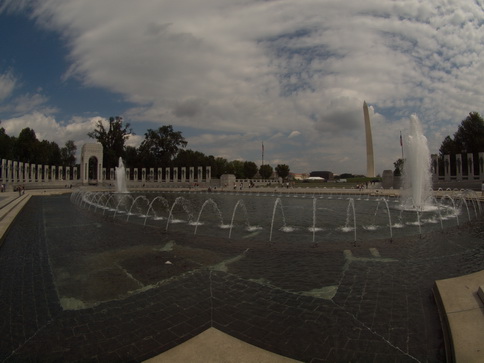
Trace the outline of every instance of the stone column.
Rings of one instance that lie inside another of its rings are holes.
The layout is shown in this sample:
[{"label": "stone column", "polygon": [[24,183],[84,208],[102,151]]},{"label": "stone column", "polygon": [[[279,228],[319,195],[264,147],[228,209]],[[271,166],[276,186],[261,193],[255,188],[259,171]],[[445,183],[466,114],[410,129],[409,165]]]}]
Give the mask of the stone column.
[{"label": "stone column", "polygon": [[138,168],[134,168],[134,181],[138,181]]},{"label": "stone column", "polygon": [[468,180],[474,180],[474,162],[473,153],[467,153],[466,158],[467,156],[467,166]]},{"label": "stone column", "polygon": [[189,179],[190,183],[193,183],[194,181],[194,167],[189,167]]},{"label": "stone column", "polygon": [[456,179],[457,181],[461,181],[462,179],[462,154],[456,154]]},{"label": "stone column", "polygon": [[181,170],[181,178],[180,178],[182,182],[185,182],[186,180],[186,167],[182,167]]},{"label": "stone column", "polygon": [[451,155],[447,154],[445,155],[444,156],[444,180],[446,181],[450,181],[451,179],[451,169],[450,156]]},{"label": "stone column", "polygon": [[155,181],[154,178],[155,174],[154,172],[154,168],[150,168],[149,171],[149,180],[150,182],[154,182]]},{"label": "stone column", "polygon": [[201,166],[197,168],[197,180],[198,182],[202,182],[203,180],[203,166],[202,168]]},{"label": "stone column", "polygon": [[478,157],[479,175],[479,180],[484,181],[484,152],[479,152]]},{"label": "stone column", "polygon": [[166,182],[170,182],[171,180],[171,170],[170,168],[166,168],[165,171],[165,180]]},{"label": "stone column", "polygon": [[78,167],[73,167],[73,180],[76,181],[78,180],[78,176],[79,172]]},{"label": "stone column", "polygon": [[436,154],[432,154],[431,157],[431,164],[432,180],[436,183],[439,179],[438,157],[438,155]]},{"label": "stone column", "polygon": [[176,168],[173,168],[173,180],[176,184],[178,181],[178,167],[174,167]]},{"label": "stone column", "polygon": [[13,161],[13,167],[12,165],[13,173],[13,181],[14,183],[18,182],[18,163],[17,161]]},{"label": "stone column", "polygon": [[141,171],[141,178],[142,182],[145,182],[146,180],[146,168],[142,168]]},{"label": "stone column", "polygon": [[163,172],[162,168],[157,168],[157,173],[158,177],[157,181],[160,182],[164,181],[163,180]]},{"label": "stone column", "polygon": [[71,179],[71,167],[69,166],[66,167],[65,177],[66,181],[70,181]]},{"label": "stone column", "polygon": [[208,184],[211,180],[211,166],[207,166],[205,169],[206,175],[205,179]]}]

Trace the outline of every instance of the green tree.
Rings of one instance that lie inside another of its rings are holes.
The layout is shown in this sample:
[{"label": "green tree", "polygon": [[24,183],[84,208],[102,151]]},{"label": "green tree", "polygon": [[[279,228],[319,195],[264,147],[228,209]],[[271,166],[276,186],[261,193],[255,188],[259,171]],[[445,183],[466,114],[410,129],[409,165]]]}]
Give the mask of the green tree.
[{"label": "green tree", "polygon": [[117,166],[119,157],[124,155],[126,141],[130,136],[134,134],[131,129],[129,123],[123,124],[123,120],[122,117],[117,116],[109,118],[109,125],[106,130],[103,123],[100,119],[96,125],[96,129],[88,133],[87,135],[101,143],[103,147],[103,165],[108,169]]},{"label": "green tree", "polygon": [[394,173],[393,171],[394,176],[401,176],[403,171],[404,163],[404,159],[399,158],[398,160],[394,162]]},{"label": "green tree", "polygon": [[480,115],[476,112],[471,112],[467,118],[461,122],[456,133],[454,135],[454,141],[458,147],[460,147],[461,151],[465,151],[469,153],[476,153],[484,151],[484,121]]},{"label": "green tree", "polygon": [[188,149],[184,150],[180,150],[175,158],[174,157],[173,164],[176,166],[205,166],[209,165],[207,156],[201,152]]},{"label": "green tree", "polygon": [[13,147],[14,141],[10,136],[6,134],[4,127],[0,128],[0,158],[5,159],[10,159],[10,160],[14,158],[13,151]]},{"label": "green tree", "polygon": [[278,164],[275,169],[275,170],[277,174],[280,178],[285,179],[289,176],[290,169],[288,165],[284,164]]},{"label": "green tree", "polygon": [[230,162],[229,163],[229,167],[230,173],[234,174],[235,175],[237,179],[245,179],[246,177],[244,173],[244,162],[243,162],[239,160],[235,160]]},{"label": "green tree", "polygon": [[215,157],[211,155],[210,157],[209,155],[209,164],[212,168],[212,176],[216,178],[220,178],[223,174],[227,174],[230,173],[229,170],[229,163],[227,159],[220,157]]},{"label": "green tree", "polygon": [[[442,157],[446,154],[450,154],[450,163],[451,173],[455,175],[456,169],[456,160],[455,155],[462,153],[472,153],[474,162],[473,170],[479,170],[479,166],[478,153],[484,151],[484,121],[478,112],[471,112],[461,123],[451,139],[450,135],[444,139],[439,149],[440,155],[440,164],[443,164]],[[464,174],[467,170],[467,158],[462,159]]]},{"label": "green tree", "polygon": [[130,146],[126,146],[125,150],[124,159],[125,165],[131,168],[138,168],[143,167],[143,164],[141,160],[140,161],[139,151],[136,147]]},{"label": "green tree", "polygon": [[268,164],[263,164],[259,169],[259,174],[260,174],[262,178],[267,179],[271,178],[273,173],[273,168]]},{"label": "green tree", "polygon": [[257,166],[254,162],[250,161],[245,161],[243,166],[245,178],[251,179],[256,175],[258,170]]},{"label": "green tree", "polygon": [[61,164],[65,166],[75,167],[76,157],[77,147],[75,144],[73,140],[68,140],[65,144],[65,146],[60,149],[60,154]]},{"label": "green tree", "polygon": [[39,151],[39,142],[37,138],[34,130],[28,127],[21,130],[19,134],[18,138],[16,138],[13,146],[14,154],[14,158],[20,161],[24,162],[35,163],[39,163],[40,159]]},{"label": "green tree", "polygon": [[167,165],[176,157],[180,149],[181,148],[186,148],[187,142],[180,131],[174,131],[172,125],[162,126],[156,130],[148,129],[145,134],[145,138],[139,148],[141,154],[147,159],[154,163],[154,166]]}]

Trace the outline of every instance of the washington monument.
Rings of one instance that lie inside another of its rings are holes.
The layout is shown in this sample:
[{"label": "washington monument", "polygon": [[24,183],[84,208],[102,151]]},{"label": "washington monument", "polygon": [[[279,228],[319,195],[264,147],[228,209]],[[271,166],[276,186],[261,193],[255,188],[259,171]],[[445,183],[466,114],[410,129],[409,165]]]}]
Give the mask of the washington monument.
[{"label": "washington monument", "polygon": [[366,177],[375,177],[374,157],[373,150],[373,146],[371,128],[370,119],[367,104],[365,100],[363,104],[364,119],[365,123],[366,139],[367,164],[367,170]]}]

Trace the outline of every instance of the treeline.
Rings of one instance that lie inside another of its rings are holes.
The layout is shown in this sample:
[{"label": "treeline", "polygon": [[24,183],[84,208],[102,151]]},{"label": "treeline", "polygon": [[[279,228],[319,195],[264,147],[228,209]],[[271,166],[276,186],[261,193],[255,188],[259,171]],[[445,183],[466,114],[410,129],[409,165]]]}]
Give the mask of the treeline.
[{"label": "treeline", "polygon": [[[269,164],[258,167],[255,162],[235,160],[229,161],[225,158],[206,155],[201,152],[187,149],[188,143],[180,131],[175,131],[171,125],[162,126],[155,130],[148,128],[144,139],[139,147],[126,146],[126,142],[133,133],[129,123],[124,123],[122,117],[109,117],[107,128],[100,120],[93,131],[87,135],[103,145],[103,166],[108,169],[118,166],[119,156],[123,159],[127,167],[137,168],[179,167],[194,166],[211,167],[212,176],[218,178],[224,174],[233,174],[239,179],[251,179],[258,175],[262,178],[268,179],[273,176],[274,170]],[[64,147],[59,147],[55,142],[39,141],[35,135],[35,131],[29,128],[23,129],[17,137],[7,135],[4,128],[0,128],[0,158],[47,165],[75,166],[77,148],[72,140],[67,141]],[[279,177],[286,178],[289,174],[289,167],[284,164],[280,164],[274,169]]]},{"label": "treeline", "polygon": [[68,140],[62,148],[57,143],[44,140],[39,142],[34,130],[27,127],[23,129],[17,137],[7,135],[4,128],[0,128],[0,158],[3,159],[15,160],[34,164],[72,166],[76,165],[76,156],[77,148],[73,140]]}]

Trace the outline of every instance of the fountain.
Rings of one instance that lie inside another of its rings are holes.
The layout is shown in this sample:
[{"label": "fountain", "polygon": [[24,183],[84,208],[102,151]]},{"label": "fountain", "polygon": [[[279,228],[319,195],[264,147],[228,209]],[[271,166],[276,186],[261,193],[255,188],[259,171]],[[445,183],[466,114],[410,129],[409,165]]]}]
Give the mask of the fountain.
[{"label": "fountain", "polygon": [[427,139],[423,134],[420,122],[416,115],[410,116],[410,133],[407,138],[407,156],[405,161],[403,177],[403,189],[401,197],[402,204],[402,208],[421,211],[436,208],[432,201],[431,186],[431,175],[430,166],[431,162]]},{"label": "fountain", "polygon": [[[176,233],[191,231],[196,235],[201,224],[206,235],[232,238],[235,232],[241,239],[293,242],[307,241],[317,245],[321,240],[330,243],[345,241],[356,245],[358,241],[384,239],[392,241],[396,238],[417,235],[436,230],[434,226],[440,222],[440,229],[444,230],[444,220],[447,227],[459,226],[459,214],[465,211],[471,223],[471,207],[477,217],[481,212],[480,205],[476,192],[448,189],[438,200],[431,190],[430,152],[418,118],[413,114],[410,119],[410,132],[407,138],[407,156],[404,167],[404,187],[399,198],[368,193],[366,198],[362,198],[362,191],[355,190],[353,194],[328,192],[310,196],[305,193],[294,195],[276,192],[266,193],[224,192],[212,191],[209,197],[203,193],[174,193],[164,192],[147,194],[133,191],[127,195],[117,193],[127,193],[125,169],[121,158],[116,169],[117,183],[116,193],[106,196],[87,191],[72,197],[73,201],[83,207],[103,210],[103,214],[112,213],[113,219],[126,213],[126,221],[137,221],[130,215],[135,214],[142,217],[142,226],[159,227],[160,220],[165,226],[164,230]],[[187,218],[173,218],[177,206],[181,207],[183,213]],[[237,223],[235,218],[238,207],[244,210]],[[210,205],[212,210],[204,214],[203,224],[201,220],[202,212]],[[223,224],[224,216],[231,216],[230,224]],[[251,227],[248,219],[257,221],[257,226]],[[386,208],[378,208],[383,202]],[[198,219],[192,218],[198,214]]]},{"label": "fountain", "polygon": [[119,157],[118,165],[119,166],[115,168],[116,178],[116,192],[119,193],[128,193],[126,178],[126,174],[125,167],[123,161],[121,157]]}]

